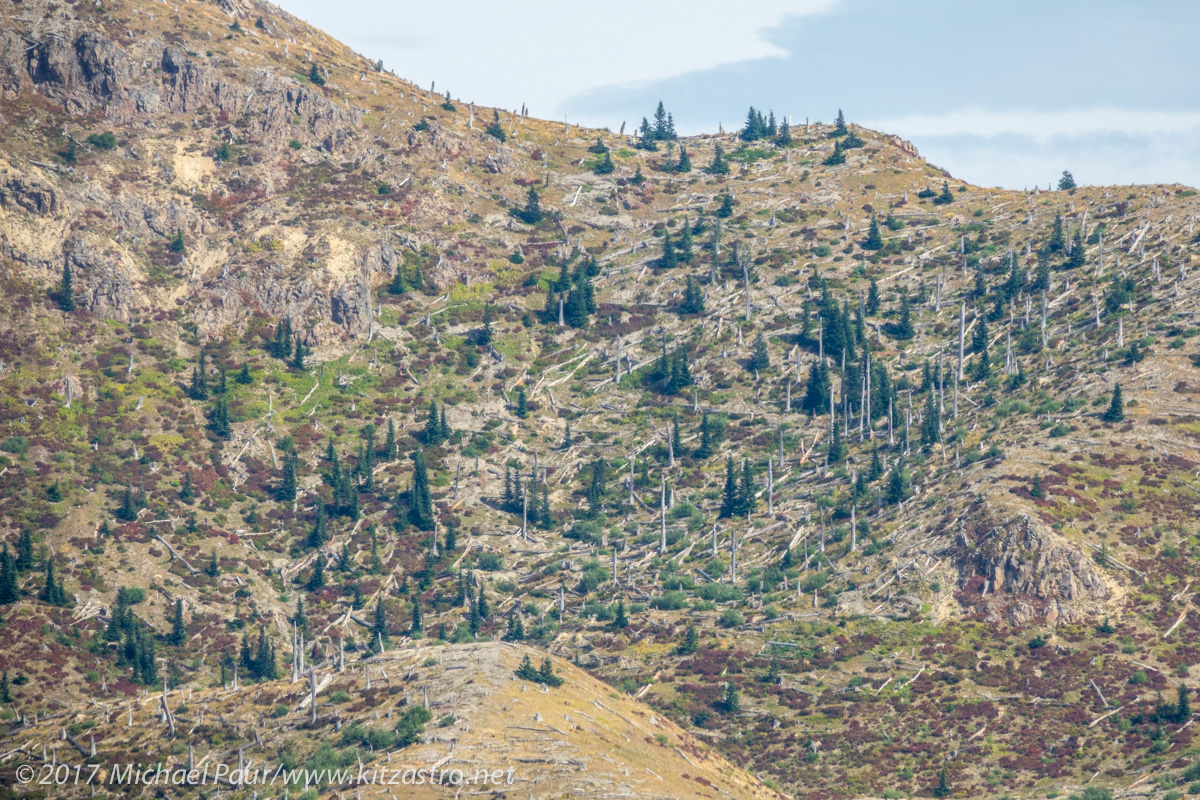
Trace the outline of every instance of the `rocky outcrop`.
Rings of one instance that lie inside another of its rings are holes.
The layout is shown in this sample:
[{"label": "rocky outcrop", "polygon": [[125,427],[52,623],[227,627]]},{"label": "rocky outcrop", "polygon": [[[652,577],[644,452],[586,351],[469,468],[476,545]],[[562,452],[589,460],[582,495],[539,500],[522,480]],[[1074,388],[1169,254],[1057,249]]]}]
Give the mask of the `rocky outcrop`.
[{"label": "rocky outcrop", "polygon": [[1110,581],[1080,547],[1060,536],[1033,517],[1021,516],[999,523],[987,519],[958,534],[953,548],[959,575],[958,600],[969,611],[983,611],[990,618],[1021,625],[1039,622],[1054,624],[1075,622],[1096,617],[1114,594]]},{"label": "rocky outcrop", "polygon": [[120,264],[84,241],[78,240],[70,244],[66,257],[73,273],[76,289],[76,301],[90,312],[100,316],[130,321],[136,298],[133,280]]},{"label": "rocky outcrop", "polygon": [[19,209],[39,215],[53,215],[60,210],[60,203],[57,193],[53,188],[27,176],[11,173],[0,185],[0,205],[8,209]]}]

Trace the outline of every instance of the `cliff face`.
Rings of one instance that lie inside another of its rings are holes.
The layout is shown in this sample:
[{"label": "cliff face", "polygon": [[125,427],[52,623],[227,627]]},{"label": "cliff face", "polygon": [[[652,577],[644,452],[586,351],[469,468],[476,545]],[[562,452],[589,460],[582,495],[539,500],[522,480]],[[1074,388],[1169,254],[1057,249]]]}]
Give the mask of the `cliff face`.
[{"label": "cliff face", "polygon": [[1040,521],[1029,516],[1021,516],[1001,521],[984,520],[957,534],[953,548],[958,574],[958,600],[968,612],[984,612],[990,619],[1003,619],[1015,625],[1072,623],[1096,617],[1114,596],[1113,586],[1091,558],[1077,545],[1056,534]]},{"label": "cliff face", "polygon": [[[283,201],[273,189],[288,182],[288,164],[276,161],[271,152],[293,152],[288,143],[311,149],[300,160],[309,164],[353,157],[363,149],[363,110],[254,59],[204,57],[170,42],[180,35],[168,32],[161,37],[129,36],[129,29],[75,18],[64,12],[54,18],[51,33],[5,28],[0,31],[0,94],[11,109],[32,104],[35,124],[57,129],[63,148],[73,145],[78,156],[64,161],[38,147],[5,149],[10,163],[0,165],[0,208],[26,235],[3,234],[4,256],[38,282],[53,282],[67,263],[73,271],[80,303],[94,314],[128,321],[135,307],[163,306],[181,298],[203,332],[215,336],[252,316],[298,315],[310,344],[366,335],[370,287],[394,272],[395,254],[388,243],[360,239],[350,256],[355,268],[332,274],[319,263],[300,274],[291,265],[243,258],[237,247],[219,247],[284,213]],[[208,153],[194,158],[210,170],[215,163],[210,150],[222,143],[235,149],[238,168],[231,182],[211,181],[199,195],[186,181],[178,159],[158,145],[165,127],[176,133],[189,127]],[[147,281],[148,261],[164,261],[161,243],[180,232],[195,239],[187,254],[158,265],[173,273],[168,280]],[[114,130],[120,142],[113,150],[125,164],[104,164],[105,148],[87,140],[88,131]],[[220,208],[229,196],[251,194],[258,205],[235,223]],[[334,226],[316,226],[305,232],[317,238]],[[156,180],[129,181],[123,174]]]}]

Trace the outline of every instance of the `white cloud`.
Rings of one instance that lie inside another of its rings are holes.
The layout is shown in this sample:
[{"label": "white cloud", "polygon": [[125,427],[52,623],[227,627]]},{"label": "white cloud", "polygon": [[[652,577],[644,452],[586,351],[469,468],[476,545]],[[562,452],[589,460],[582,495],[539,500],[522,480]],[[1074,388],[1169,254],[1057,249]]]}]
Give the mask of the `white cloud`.
[{"label": "white cloud", "polygon": [[336,4],[314,0],[284,0],[284,8],[373,58],[381,58],[389,69],[426,87],[432,82],[466,101],[515,108],[525,102],[534,116],[559,118],[564,100],[594,88],[659,80],[747,60],[787,54],[764,37],[766,32],[788,18],[820,13],[833,7],[839,0],[765,0],[732,6],[716,0],[651,0],[630,6],[544,0],[510,0],[506,2],[410,3],[387,6],[375,0],[344,0]]},{"label": "white cloud", "polygon": [[1151,111],[1106,107],[1058,111],[1004,110],[974,108],[956,110],[938,114],[910,115],[875,120],[865,123],[871,128],[892,132],[906,137],[962,135],[987,136],[1013,134],[1044,142],[1059,136],[1072,136],[1096,133],[1117,133],[1141,135],[1182,133],[1200,128],[1200,112],[1180,111]]}]

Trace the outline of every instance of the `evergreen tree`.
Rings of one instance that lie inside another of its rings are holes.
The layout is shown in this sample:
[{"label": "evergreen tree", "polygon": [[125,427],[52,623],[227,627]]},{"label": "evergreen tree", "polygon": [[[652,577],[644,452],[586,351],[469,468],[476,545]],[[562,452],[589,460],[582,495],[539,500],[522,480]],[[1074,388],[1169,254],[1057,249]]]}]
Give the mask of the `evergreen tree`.
[{"label": "evergreen tree", "polygon": [[1123,421],[1125,417],[1122,391],[1119,383],[1115,384],[1112,392],[1109,406],[1102,416],[1102,420],[1109,423],[1117,423]]},{"label": "evergreen tree", "polygon": [[697,652],[699,647],[699,639],[697,630],[694,624],[689,624],[685,631],[684,637],[676,649],[677,655],[691,655]]},{"label": "evergreen tree", "polygon": [[597,459],[592,462],[590,480],[587,493],[587,498],[590,516],[598,516],[602,511],[607,488],[607,463],[602,459]]},{"label": "evergreen tree", "polygon": [[64,262],[61,281],[58,290],[58,302],[61,310],[65,312],[71,312],[75,310],[76,306],[74,294],[72,273],[69,262]]},{"label": "evergreen tree", "polygon": [[693,245],[693,235],[692,228],[687,217],[685,216],[682,227],[678,246],[678,260],[683,263],[690,264],[694,260]]},{"label": "evergreen tree", "polygon": [[131,486],[127,479],[123,492],[121,505],[114,514],[121,521],[131,522],[137,519],[139,509]]},{"label": "evergreen tree", "polygon": [[871,278],[865,305],[865,310],[868,315],[873,316],[879,313],[880,305],[880,297],[877,279]]},{"label": "evergreen tree", "polygon": [[531,225],[536,225],[545,219],[546,213],[541,209],[540,202],[540,198],[535,188],[530,186],[527,193],[527,198],[525,206],[518,212],[517,216],[525,223]]},{"label": "evergreen tree", "polygon": [[177,599],[174,606],[171,631],[168,637],[168,642],[174,646],[182,646],[187,641],[186,629],[183,616],[183,608],[182,599]]},{"label": "evergreen tree", "polygon": [[308,75],[309,81],[315,85],[322,86],[326,83],[324,76],[316,63],[313,63],[310,68]]},{"label": "evergreen tree", "polygon": [[325,509],[324,503],[319,501],[316,504],[316,515],[314,525],[307,536],[306,545],[310,548],[315,549],[320,547],[328,540],[327,529],[328,518]]},{"label": "evergreen tree", "polygon": [[613,627],[619,630],[629,626],[630,621],[627,615],[623,599],[619,599],[615,610],[613,622]]},{"label": "evergreen tree", "polygon": [[1082,230],[1076,230],[1072,238],[1071,249],[1064,266],[1069,269],[1075,269],[1086,265],[1086,253],[1082,234]]},{"label": "evergreen tree", "polygon": [[948,186],[948,182],[944,181],[941,191],[933,200],[934,205],[945,205],[953,203],[955,199]]},{"label": "evergreen tree", "polygon": [[428,411],[426,424],[424,429],[423,438],[424,443],[431,446],[438,444],[442,441],[441,432],[441,426],[436,401],[430,400]]},{"label": "evergreen tree", "polygon": [[299,335],[297,335],[290,364],[291,368],[295,371],[299,372],[304,370],[305,366],[305,361],[308,351],[307,347],[304,345]]},{"label": "evergreen tree", "polygon": [[680,150],[680,157],[674,168],[674,172],[681,174],[685,174],[689,173],[694,169],[686,147],[681,145]]},{"label": "evergreen tree", "polygon": [[817,361],[810,367],[805,394],[801,402],[801,409],[812,415],[817,415],[822,413],[828,408],[831,389],[829,372],[828,367],[824,361]]},{"label": "evergreen tree", "polygon": [[38,599],[48,604],[56,606],[68,606],[69,601],[61,582],[57,580],[54,571],[54,563],[53,554],[47,555],[45,578],[44,584]]},{"label": "evergreen tree", "polygon": [[779,132],[775,140],[776,145],[780,147],[788,147],[793,144],[793,139],[790,128],[790,124],[786,117],[779,126]]},{"label": "evergreen tree", "polygon": [[0,552],[0,605],[10,604],[17,601],[20,596],[15,560],[9,551],[7,543],[4,543],[3,548]]},{"label": "evergreen tree", "polygon": [[943,798],[948,797],[954,792],[949,784],[945,765],[943,764],[939,774],[939,780],[938,784],[932,791],[933,796],[937,798]]},{"label": "evergreen tree", "polygon": [[28,571],[32,569],[34,565],[34,556],[32,534],[28,527],[22,529],[17,542],[15,563],[18,573]]},{"label": "evergreen tree", "polygon": [[307,615],[304,606],[303,595],[297,595],[297,599],[295,611],[290,620],[296,627],[301,632],[307,631],[308,625]]},{"label": "evergreen tree", "polygon": [[480,582],[477,593],[475,606],[478,610],[479,615],[482,620],[487,620],[491,617],[490,607],[484,591],[484,583]]},{"label": "evergreen tree", "polygon": [[602,160],[593,168],[593,172],[598,175],[605,175],[613,173],[616,169],[611,157],[611,153],[605,152]]},{"label": "evergreen tree", "polygon": [[434,523],[433,510],[425,456],[423,450],[417,450],[412,456],[414,466],[412,486],[410,491],[408,519],[411,524],[418,529],[426,531],[434,529]]},{"label": "evergreen tree", "polygon": [[713,452],[713,447],[711,430],[707,410],[703,414],[700,427],[700,443],[694,454],[695,458],[702,460],[709,458]]},{"label": "evergreen tree", "polygon": [[682,301],[678,307],[678,312],[682,315],[691,315],[704,313],[705,309],[704,296],[698,284],[690,274],[686,280],[686,285]]},{"label": "evergreen tree", "polygon": [[13,702],[11,691],[11,684],[8,671],[4,670],[0,677],[0,703],[8,704]]},{"label": "evergreen tree", "polygon": [[278,499],[282,502],[290,502],[296,499],[297,493],[297,472],[298,458],[294,452],[284,454],[283,472],[277,494]]},{"label": "evergreen tree", "polygon": [[397,448],[395,424],[393,419],[389,418],[387,436],[385,441],[384,456],[388,459],[395,459],[397,452]]},{"label": "evergreen tree", "polygon": [[377,600],[371,630],[371,640],[369,647],[373,652],[381,640],[386,644],[389,640],[389,626],[386,610],[384,606],[382,596]]},{"label": "evergreen tree", "polygon": [[727,456],[726,473],[721,505],[718,516],[720,518],[731,518],[737,513],[739,504],[736,473],[732,456]]},{"label": "evergreen tree", "polygon": [[325,564],[324,557],[318,552],[312,572],[306,584],[306,589],[311,592],[320,591],[325,585]]},{"label": "evergreen tree", "polygon": [[181,501],[190,503],[195,497],[195,490],[192,481],[190,471],[184,473],[183,481],[179,493],[179,497]]},{"label": "evergreen tree", "polygon": [[248,362],[243,362],[242,368],[235,377],[235,382],[241,385],[249,385],[253,383],[253,378],[248,365]]},{"label": "evergreen tree", "polygon": [[1180,724],[1187,722],[1191,716],[1189,691],[1187,687],[1184,683],[1180,683],[1177,688],[1177,700],[1174,711],[1174,717],[1173,722]]},{"label": "evergreen tree", "polygon": [[208,398],[209,393],[207,383],[206,351],[202,347],[199,353],[197,366],[193,368],[192,378],[188,393],[191,398],[195,400],[202,401]]},{"label": "evergreen tree", "polygon": [[662,254],[658,260],[657,267],[664,269],[674,268],[678,263],[678,258],[675,246],[672,241],[669,230],[665,230],[663,235]]},{"label": "evergreen tree", "polygon": [[508,619],[507,630],[503,637],[503,641],[517,642],[525,640],[525,632],[523,622],[520,616],[515,609],[510,612]]},{"label": "evergreen tree", "polygon": [[731,680],[726,682],[722,698],[718,703],[719,709],[723,712],[731,715],[740,712],[740,692],[736,684]]},{"label": "evergreen tree", "polygon": [[926,394],[925,410],[921,424],[921,438],[923,446],[930,448],[940,441],[940,409],[933,390]]},{"label": "evergreen tree", "polygon": [[528,401],[524,385],[522,384],[517,387],[517,399],[516,403],[515,416],[520,419],[526,419],[529,415],[529,410]]},{"label": "evergreen tree", "polygon": [[732,216],[733,212],[733,197],[727,192],[721,196],[721,203],[714,215],[719,218],[728,218]]},{"label": "evergreen tree", "polygon": [[893,505],[897,504],[906,498],[908,489],[907,482],[904,472],[904,467],[902,461],[898,460],[893,469],[889,478],[886,494],[886,500],[888,504]]},{"label": "evergreen tree", "polygon": [[884,243],[877,218],[872,217],[867,237],[862,245],[863,249],[875,251],[880,250],[884,247]]},{"label": "evergreen tree", "polygon": [[755,495],[752,469],[748,460],[743,459],[742,469],[737,491],[737,515],[749,517],[753,512],[757,504],[757,499]]},{"label": "evergreen tree", "polygon": [[839,109],[835,120],[835,129],[828,135],[832,138],[844,136],[849,132],[847,127],[842,109]]},{"label": "evergreen tree", "polygon": [[747,363],[748,369],[752,371],[758,371],[767,369],[770,365],[769,349],[766,341],[761,332],[757,333],[752,348],[752,353],[750,358]]},{"label": "evergreen tree", "polygon": [[423,631],[423,622],[420,598],[420,595],[415,595],[412,600],[410,612],[410,623],[409,632],[410,636],[415,636]]},{"label": "evergreen tree", "polygon": [[208,576],[214,578],[218,576],[220,572],[217,556],[214,549],[210,554],[210,559],[205,571]]},{"label": "evergreen tree", "polygon": [[232,436],[232,431],[229,419],[227,400],[223,397],[219,397],[209,415],[209,430],[217,437],[223,439],[228,439]]},{"label": "evergreen tree", "polygon": [[906,292],[902,292],[901,297],[901,304],[898,321],[894,328],[894,338],[903,341],[907,341],[915,338],[915,331],[912,316],[911,305]]},{"label": "evergreen tree", "polygon": [[492,122],[487,125],[485,129],[485,133],[493,137],[503,144],[507,139],[507,135],[501,123],[498,111],[499,110],[495,108]]},{"label": "evergreen tree", "polygon": [[646,179],[642,171],[641,164],[639,163],[636,168],[634,177],[629,180],[632,184],[641,186],[641,184],[645,183]]},{"label": "evergreen tree", "polygon": [[719,143],[715,147],[713,160],[706,169],[707,173],[713,175],[724,175],[729,174],[730,168]]},{"label": "evergreen tree", "polygon": [[841,426],[837,424],[836,418],[833,425],[833,431],[828,448],[828,459],[830,464],[835,464],[841,462],[845,457],[847,448],[843,439]]},{"label": "evergreen tree", "polygon": [[1073,190],[1077,186],[1072,174],[1069,170],[1064,170],[1058,184],[1058,190],[1063,191]]},{"label": "evergreen tree", "polygon": [[845,164],[846,158],[841,141],[839,139],[835,144],[833,152],[822,161],[823,165],[828,166],[837,166]]}]

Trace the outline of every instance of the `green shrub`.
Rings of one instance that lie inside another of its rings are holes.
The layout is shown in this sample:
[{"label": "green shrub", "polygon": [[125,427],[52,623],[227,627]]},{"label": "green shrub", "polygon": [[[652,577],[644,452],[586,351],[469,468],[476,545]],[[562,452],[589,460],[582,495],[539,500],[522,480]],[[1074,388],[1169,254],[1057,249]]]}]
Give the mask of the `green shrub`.
[{"label": "green shrub", "polygon": [[651,607],[661,610],[679,610],[684,608],[687,603],[687,597],[685,593],[681,591],[669,591],[651,599],[650,603]]},{"label": "green shrub", "polygon": [[89,135],[86,140],[91,145],[101,150],[109,150],[113,149],[117,146],[118,142],[116,135],[110,131],[102,133],[94,133]]},{"label": "green shrub", "polygon": [[744,617],[737,609],[729,608],[723,611],[719,618],[719,624],[726,628],[732,628],[740,626],[744,623]]}]

